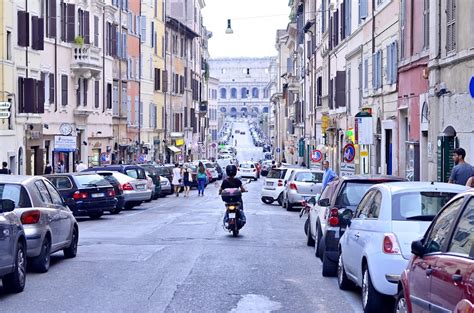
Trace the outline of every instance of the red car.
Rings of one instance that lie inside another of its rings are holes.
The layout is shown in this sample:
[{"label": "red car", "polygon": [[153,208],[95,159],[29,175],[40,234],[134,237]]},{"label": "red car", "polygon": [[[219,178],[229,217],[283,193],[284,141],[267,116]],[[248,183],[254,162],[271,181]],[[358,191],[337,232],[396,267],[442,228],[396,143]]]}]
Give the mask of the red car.
[{"label": "red car", "polygon": [[399,284],[399,292],[396,303],[396,312],[474,312],[474,200],[474,189],[457,195],[443,208],[432,222],[423,239],[412,242],[412,251],[413,255],[407,268],[402,274]]}]

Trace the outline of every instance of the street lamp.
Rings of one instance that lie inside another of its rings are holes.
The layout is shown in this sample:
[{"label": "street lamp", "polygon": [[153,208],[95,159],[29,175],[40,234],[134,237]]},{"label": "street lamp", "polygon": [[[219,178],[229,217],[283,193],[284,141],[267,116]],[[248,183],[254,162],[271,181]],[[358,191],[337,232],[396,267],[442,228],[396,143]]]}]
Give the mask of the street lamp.
[{"label": "street lamp", "polygon": [[227,22],[227,28],[225,32],[227,34],[233,34],[233,31],[231,25],[231,19],[228,19]]}]

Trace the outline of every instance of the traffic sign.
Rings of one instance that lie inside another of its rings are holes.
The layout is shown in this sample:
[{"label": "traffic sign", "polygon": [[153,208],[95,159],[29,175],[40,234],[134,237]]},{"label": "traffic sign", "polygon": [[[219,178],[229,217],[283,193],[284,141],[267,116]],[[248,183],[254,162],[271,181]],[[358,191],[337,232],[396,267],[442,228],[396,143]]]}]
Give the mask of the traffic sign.
[{"label": "traffic sign", "polygon": [[140,154],[138,160],[140,163],[144,163],[146,160],[146,156],[144,154]]},{"label": "traffic sign", "polygon": [[276,153],[280,153],[281,151],[281,149],[280,148],[276,148]]},{"label": "traffic sign", "polygon": [[470,81],[469,88],[470,93],[471,97],[473,97],[474,99],[474,76],[472,76]]},{"label": "traffic sign", "polygon": [[321,151],[317,149],[313,149],[311,155],[311,161],[317,163],[322,161],[323,155]]},{"label": "traffic sign", "polygon": [[345,162],[350,163],[354,161],[355,155],[355,148],[353,144],[346,144],[346,145],[343,150],[343,154],[344,160]]}]

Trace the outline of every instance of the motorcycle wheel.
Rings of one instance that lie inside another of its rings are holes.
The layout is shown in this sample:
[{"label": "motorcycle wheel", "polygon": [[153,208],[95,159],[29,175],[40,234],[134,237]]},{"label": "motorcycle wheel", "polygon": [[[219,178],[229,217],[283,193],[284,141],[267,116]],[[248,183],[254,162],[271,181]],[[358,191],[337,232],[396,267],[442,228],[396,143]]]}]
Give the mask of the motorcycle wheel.
[{"label": "motorcycle wheel", "polygon": [[239,234],[239,230],[234,229],[232,232],[233,237],[237,237]]}]

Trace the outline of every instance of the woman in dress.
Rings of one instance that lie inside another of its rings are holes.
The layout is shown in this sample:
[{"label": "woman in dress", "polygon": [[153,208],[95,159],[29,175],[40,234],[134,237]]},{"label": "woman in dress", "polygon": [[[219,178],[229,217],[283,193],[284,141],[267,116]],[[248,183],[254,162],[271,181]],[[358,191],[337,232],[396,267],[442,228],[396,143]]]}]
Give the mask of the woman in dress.
[{"label": "woman in dress", "polygon": [[192,174],[188,166],[185,166],[183,173],[184,191],[184,197],[188,197],[189,196],[189,192],[191,188],[192,182]]},{"label": "woman in dress", "polygon": [[176,193],[176,197],[179,197],[179,192],[181,187],[182,175],[182,171],[177,162],[173,171],[172,186],[173,184],[175,195]]},{"label": "woman in dress", "polygon": [[206,170],[202,162],[199,162],[198,169],[197,177],[198,183],[198,196],[204,196],[204,191],[207,178]]}]

